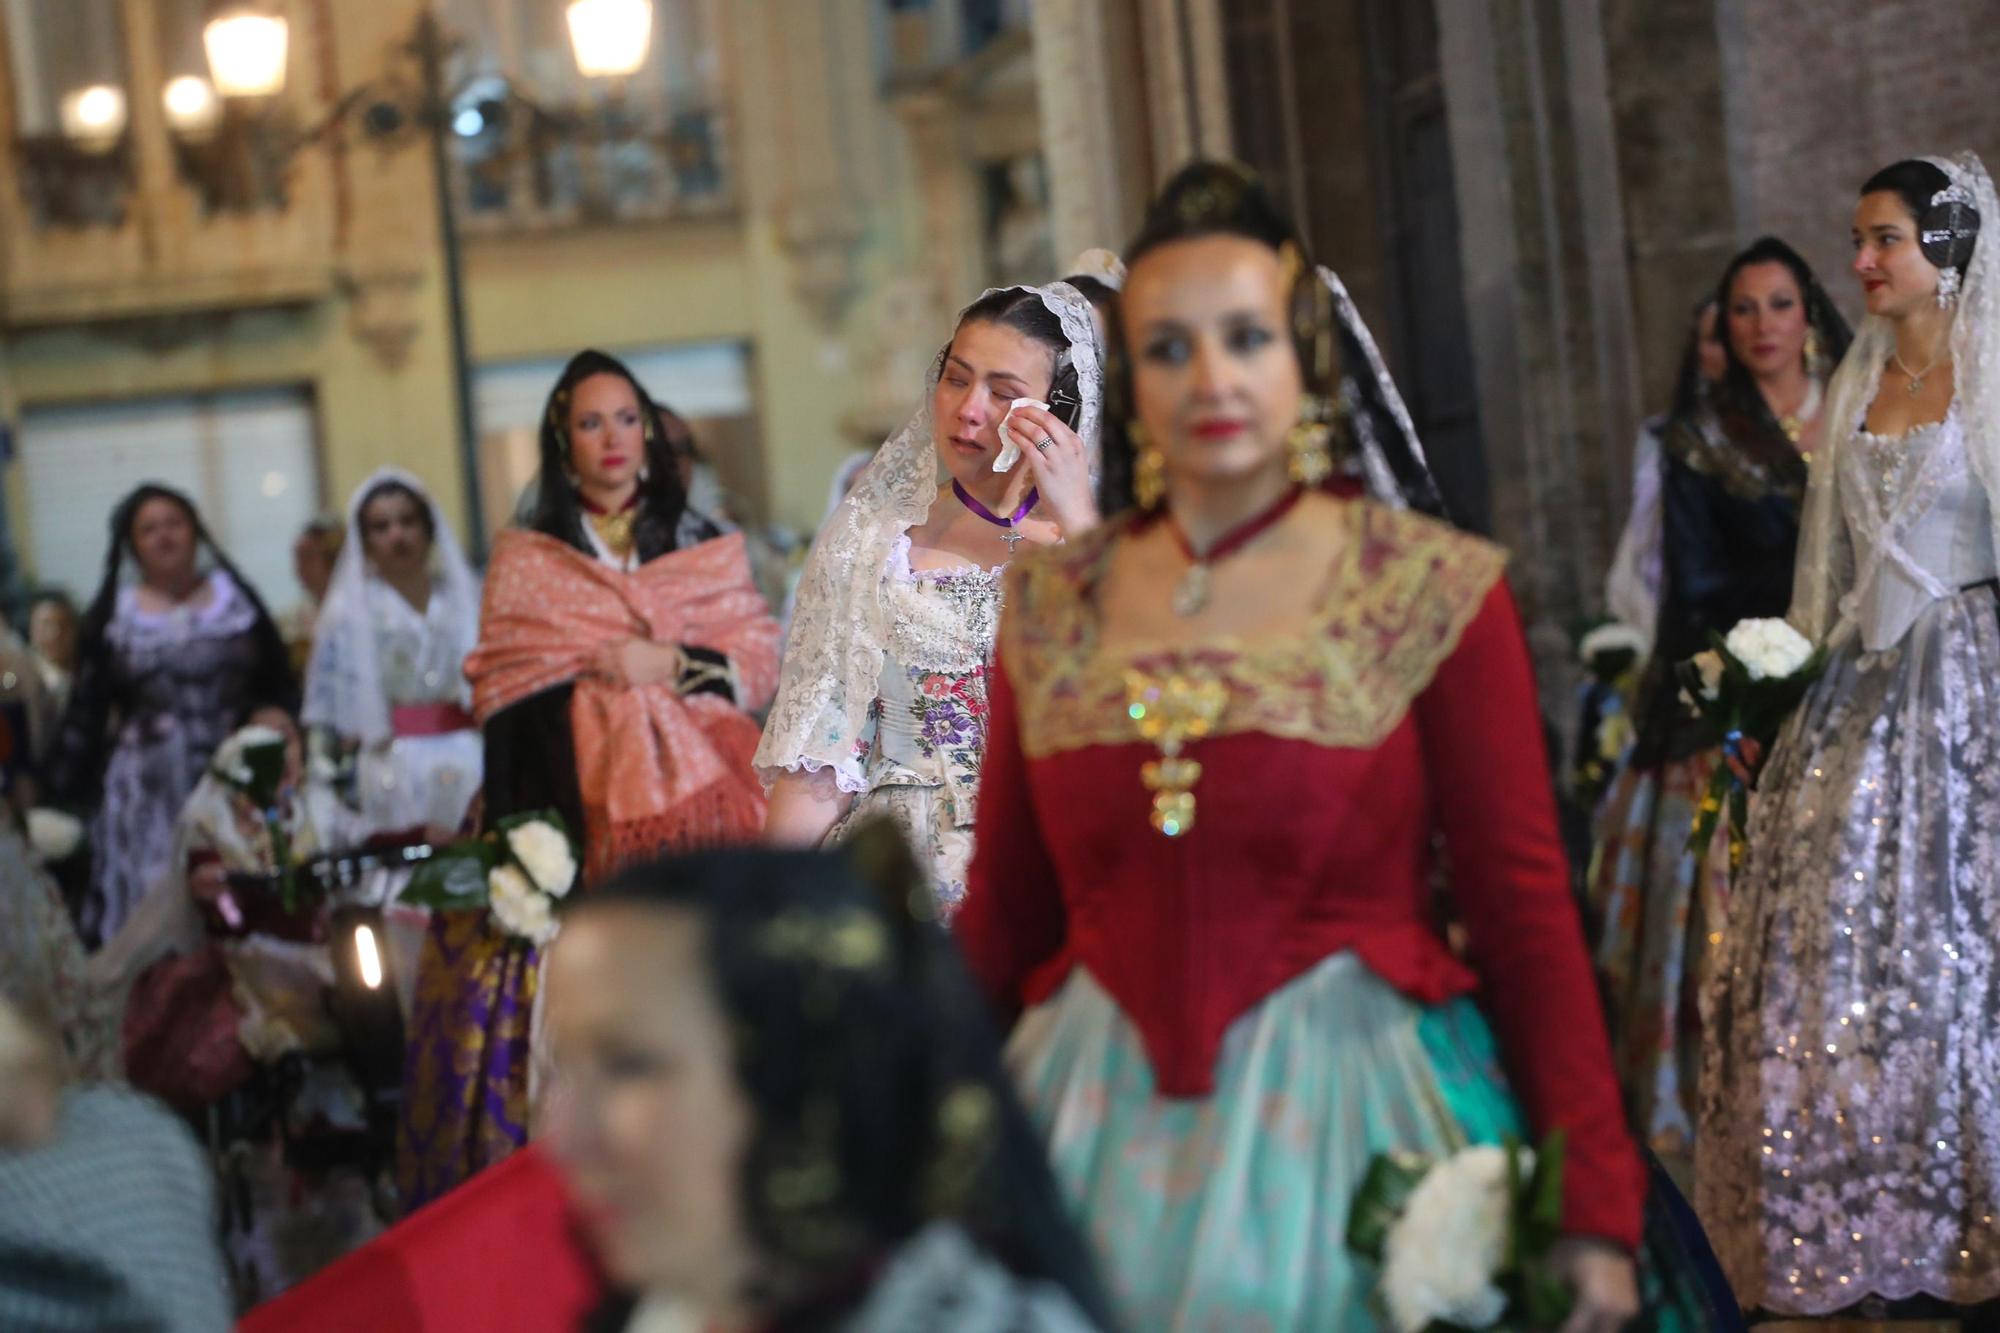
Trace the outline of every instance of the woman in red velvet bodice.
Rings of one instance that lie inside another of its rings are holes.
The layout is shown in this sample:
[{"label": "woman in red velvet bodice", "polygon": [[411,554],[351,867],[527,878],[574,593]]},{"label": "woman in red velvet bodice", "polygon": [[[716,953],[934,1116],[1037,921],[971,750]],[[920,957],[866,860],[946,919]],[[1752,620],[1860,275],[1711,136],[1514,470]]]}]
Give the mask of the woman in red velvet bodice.
[{"label": "woman in red velvet bodice", "polygon": [[[1333,339],[1346,295],[1331,274],[1315,275],[1255,183],[1229,169],[1196,165],[1170,185],[1131,252],[1113,380],[1134,419],[1106,462],[1108,509],[1127,513],[1081,541],[1019,561],[1008,580],[969,897],[955,931],[988,995],[1018,1022],[1010,1057],[1133,1327],[1370,1327],[1373,1279],[1345,1251],[1347,1208],[1368,1162],[1380,1151],[1447,1152],[1469,1142],[1566,1130],[1570,1162],[1559,1265],[1578,1297],[1569,1330],[1613,1330],[1635,1310],[1645,1171],[1625,1129],[1556,824],[1530,666],[1499,549],[1431,519],[1327,486]],[[1438,836],[1471,962],[1454,957],[1431,910]],[[1342,362],[1399,410],[1357,320],[1346,321]]]}]

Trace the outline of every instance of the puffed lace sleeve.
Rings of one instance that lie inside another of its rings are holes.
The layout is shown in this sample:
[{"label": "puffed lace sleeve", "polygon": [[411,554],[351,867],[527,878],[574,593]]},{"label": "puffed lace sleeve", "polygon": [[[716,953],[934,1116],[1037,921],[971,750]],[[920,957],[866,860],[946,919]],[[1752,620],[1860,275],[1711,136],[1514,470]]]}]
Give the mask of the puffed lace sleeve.
[{"label": "puffed lace sleeve", "polygon": [[867,789],[863,766],[872,738],[874,704],[885,659],[887,620],[881,585],[887,570],[879,523],[867,520],[858,493],[841,504],[815,542],[802,576],[776,693],[755,758],[757,771],[767,786],[786,773],[829,772],[840,791],[859,794]]}]

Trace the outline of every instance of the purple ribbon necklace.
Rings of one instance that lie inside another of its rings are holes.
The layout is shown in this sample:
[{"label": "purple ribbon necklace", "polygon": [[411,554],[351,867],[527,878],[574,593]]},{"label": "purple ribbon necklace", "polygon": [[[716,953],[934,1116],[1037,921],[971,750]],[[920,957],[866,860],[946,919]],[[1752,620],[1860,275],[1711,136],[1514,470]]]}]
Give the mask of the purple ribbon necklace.
[{"label": "purple ribbon necklace", "polygon": [[955,477],[951,483],[951,488],[958,499],[966,508],[986,521],[1002,529],[999,537],[1008,545],[1009,559],[1025,536],[1017,528],[1019,521],[1028,515],[1039,501],[1038,488],[1032,488],[1020,506],[1011,516],[1003,518],[990,510],[966,490]]}]

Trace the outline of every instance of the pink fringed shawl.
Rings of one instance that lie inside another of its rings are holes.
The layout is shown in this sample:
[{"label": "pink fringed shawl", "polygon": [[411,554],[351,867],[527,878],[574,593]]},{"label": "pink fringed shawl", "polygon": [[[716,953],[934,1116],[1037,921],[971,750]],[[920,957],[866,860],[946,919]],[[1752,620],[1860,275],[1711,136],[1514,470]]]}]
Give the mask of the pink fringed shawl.
[{"label": "pink fringed shawl", "polygon": [[[478,722],[549,688],[574,681],[571,716],[584,818],[584,872],[592,880],[633,859],[666,850],[749,838],[761,827],[766,801],[750,766],[760,729],[744,711],[768,703],[777,673],[778,628],[752,582],[745,541],[734,534],[666,554],[627,574],[548,536],[508,529],[495,542],[484,594],[480,640],[465,665]],[[712,649],[729,657],[742,707],[710,693],[683,697],[670,685],[620,689],[586,672],[597,650],[633,637]]]}]

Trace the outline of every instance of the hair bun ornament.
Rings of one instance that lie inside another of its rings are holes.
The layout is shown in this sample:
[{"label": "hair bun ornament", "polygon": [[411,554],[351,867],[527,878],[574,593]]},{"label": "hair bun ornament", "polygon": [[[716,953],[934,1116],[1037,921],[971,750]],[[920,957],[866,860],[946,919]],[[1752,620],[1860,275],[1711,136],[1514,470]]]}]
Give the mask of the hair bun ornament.
[{"label": "hair bun ornament", "polygon": [[1969,264],[1982,221],[1971,191],[1963,184],[1955,182],[1933,194],[1929,206],[1918,221],[1920,248],[1927,261],[1940,271],[1938,298],[1940,305],[1948,305],[1957,297],[1965,269]]},{"label": "hair bun ornament", "polygon": [[1095,278],[1115,291],[1122,291],[1126,276],[1126,266],[1114,251],[1103,247],[1091,247],[1079,253],[1063,271],[1067,273]]}]

